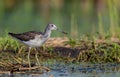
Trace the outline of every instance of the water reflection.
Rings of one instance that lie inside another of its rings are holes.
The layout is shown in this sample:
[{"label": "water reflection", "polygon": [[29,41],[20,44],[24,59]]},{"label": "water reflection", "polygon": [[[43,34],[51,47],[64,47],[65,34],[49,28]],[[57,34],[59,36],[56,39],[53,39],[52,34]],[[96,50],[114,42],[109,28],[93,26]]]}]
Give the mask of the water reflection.
[{"label": "water reflection", "polygon": [[14,75],[6,74],[1,74],[0,77],[120,77],[120,64],[114,64],[108,63],[110,64],[85,64],[77,65],[73,64],[69,65],[63,64],[55,64],[54,66],[54,64],[51,66],[49,67],[53,70],[49,72],[44,71],[43,75],[42,73],[41,75],[39,71],[37,72],[36,70],[36,73],[30,72],[32,73],[28,72],[24,74],[12,74]]}]

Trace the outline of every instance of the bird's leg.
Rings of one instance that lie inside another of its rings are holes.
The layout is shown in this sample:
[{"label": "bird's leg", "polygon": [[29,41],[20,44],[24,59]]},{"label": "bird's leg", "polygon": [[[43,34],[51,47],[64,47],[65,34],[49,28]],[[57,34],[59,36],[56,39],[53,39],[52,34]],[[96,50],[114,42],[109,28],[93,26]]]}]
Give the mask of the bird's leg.
[{"label": "bird's leg", "polygon": [[31,46],[30,48],[29,46],[28,58],[29,68],[31,68],[30,57]]},{"label": "bird's leg", "polygon": [[42,47],[43,53],[45,50],[45,45],[43,45]]},{"label": "bird's leg", "polygon": [[36,54],[35,52],[35,57],[37,61],[37,63],[40,67],[40,63],[38,57],[38,52],[35,47]]}]

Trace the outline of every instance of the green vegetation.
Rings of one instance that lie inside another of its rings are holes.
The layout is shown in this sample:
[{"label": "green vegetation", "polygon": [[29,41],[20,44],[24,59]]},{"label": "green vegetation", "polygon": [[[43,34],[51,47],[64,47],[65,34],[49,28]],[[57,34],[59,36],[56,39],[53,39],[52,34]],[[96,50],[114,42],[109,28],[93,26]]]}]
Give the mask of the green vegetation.
[{"label": "green vegetation", "polygon": [[[0,7],[0,30],[1,34],[0,41],[0,66],[6,65],[4,64],[7,63],[17,63],[21,64],[23,63],[27,63],[27,58],[26,56],[28,52],[28,48],[24,45],[13,39],[6,34],[5,35],[5,30],[19,33],[26,31],[34,30],[38,31],[43,29],[46,25],[46,23],[50,22],[54,23],[54,21],[56,25],[64,30],[70,34],[66,38],[70,38],[62,44],[62,47],[58,46],[50,46],[48,45],[42,48],[38,48],[39,54],[39,59],[42,64],[46,63],[50,64],[58,61],[62,61],[68,63],[68,62],[73,63],[85,63],[83,62],[92,63],[107,63],[111,62],[118,63],[120,62],[120,28],[119,24],[120,26],[119,5],[119,0],[97,0],[98,2],[94,0],[91,1],[87,0],[83,1],[85,0],[73,0],[68,1],[64,0],[58,0],[58,1],[54,0],[53,1],[54,3],[50,2],[52,4],[54,4],[52,6],[48,5],[49,6],[39,5],[42,7],[40,8],[36,6],[33,2],[32,4],[32,0],[25,0],[23,5],[19,4],[20,2],[23,3],[22,0],[18,0],[19,7],[18,5],[15,9],[11,8],[16,6],[14,3],[18,4],[13,0],[14,4],[10,6],[12,7],[8,7],[4,5],[5,1],[1,0],[0,3],[2,7],[1,9]],[[31,59],[32,63],[35,63],[35,53],[34,49],[31,53]],[[58,33],[54,31],[53,36],[63,36]],[[43,1],[43,5],[44,4],[44,0],[36,0],[34,1],[41,1],[40,3]],[[49,0],[45,1],[45,5],[49,3]],[[100,7],[100,3],[104,5],[104,7]],[[37,7],[36,10],[32,7]],[[63,3],[59,2],[60,1],[63,1]],[[104,2],[99,2],[99,1],[103,1]],[[40,26],[40,25],[44,25],[44,26]],[[12,29],[15,28],[16,26],[16,29]]]},{"label": "green vegetation", "polygon": [[[64,46],[60,47],[56,47],[58,46],[53,47],[48,45],[44,47],[46,48],[45,49],[41,48],[37,48],[40,62],[42,63],[46,62],[45,63],[50,60],[52,61],[56,60],[60,60],[64,62],[77,63],[85,62],[94,63],[101,63],[116,62],[116,63],[120,62],[120,47],[119,42],[116,42],[112,41],[109,39],[108,38],[103,40],[103,39],[96,38],[98,39],[92,39],[86,36],[86,39],[80,40],[75,40],[71,38],[63,43],[61,44]],[[28,48],[24,45],[18,42],[14,39],[9,37],[10,36],[0,37],[0,53],[1,51],[0,58],[1,56],[0,62],[9,62],[9,61],[13,63],[19,63],[21,64],[23,62],[27,63],[27,57],[26,57],[28,52]],[[35,53],[37,53],[33,50],[32,49],[31,56],[31,60],[32,62],[36,62],[35,59]],[[53,42],[52,40],[51,43]],[[67,46],[69,47],[66,47]]]}]

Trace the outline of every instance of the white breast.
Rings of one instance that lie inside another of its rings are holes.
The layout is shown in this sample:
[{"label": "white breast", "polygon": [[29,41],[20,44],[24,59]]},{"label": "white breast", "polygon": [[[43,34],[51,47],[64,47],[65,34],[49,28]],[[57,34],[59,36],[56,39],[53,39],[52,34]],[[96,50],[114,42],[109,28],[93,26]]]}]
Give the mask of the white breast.
[{"label": "white breast", "polygon": [[41,36],[36,36],[35,39],[34,39],[27,41],[23,41],[25,44],[31,47],[39,47],[43,45],[48,39],[50,37],[46,38],[41,38]]}]

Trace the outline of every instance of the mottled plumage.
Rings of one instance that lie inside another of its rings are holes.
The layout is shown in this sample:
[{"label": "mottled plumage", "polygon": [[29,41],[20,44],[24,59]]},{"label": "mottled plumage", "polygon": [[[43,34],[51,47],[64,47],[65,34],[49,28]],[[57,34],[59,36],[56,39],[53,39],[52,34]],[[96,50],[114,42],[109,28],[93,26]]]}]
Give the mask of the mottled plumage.
[{"label": "mottled plumage", "polygon": [[22,41],[28,41],[36,38],[34,37],[38,35],[43,35],[43,33],[42,32],[30,31],[28,32],[16,34],[14,33],[7,33],[13,37],[18,39]]},{"label": "mottled plumage", "polygon": [[58,28],[53,24],[48,24],[45,29],[44,33],[41,32],[31,31],[23,33],[19,33],[17,34],[9,32],[8,34],[17,39],[23,43],[29,46],[30,47],[39,47],[45,43],[47,41],[51,34],[51,30],[55,30]]}]

